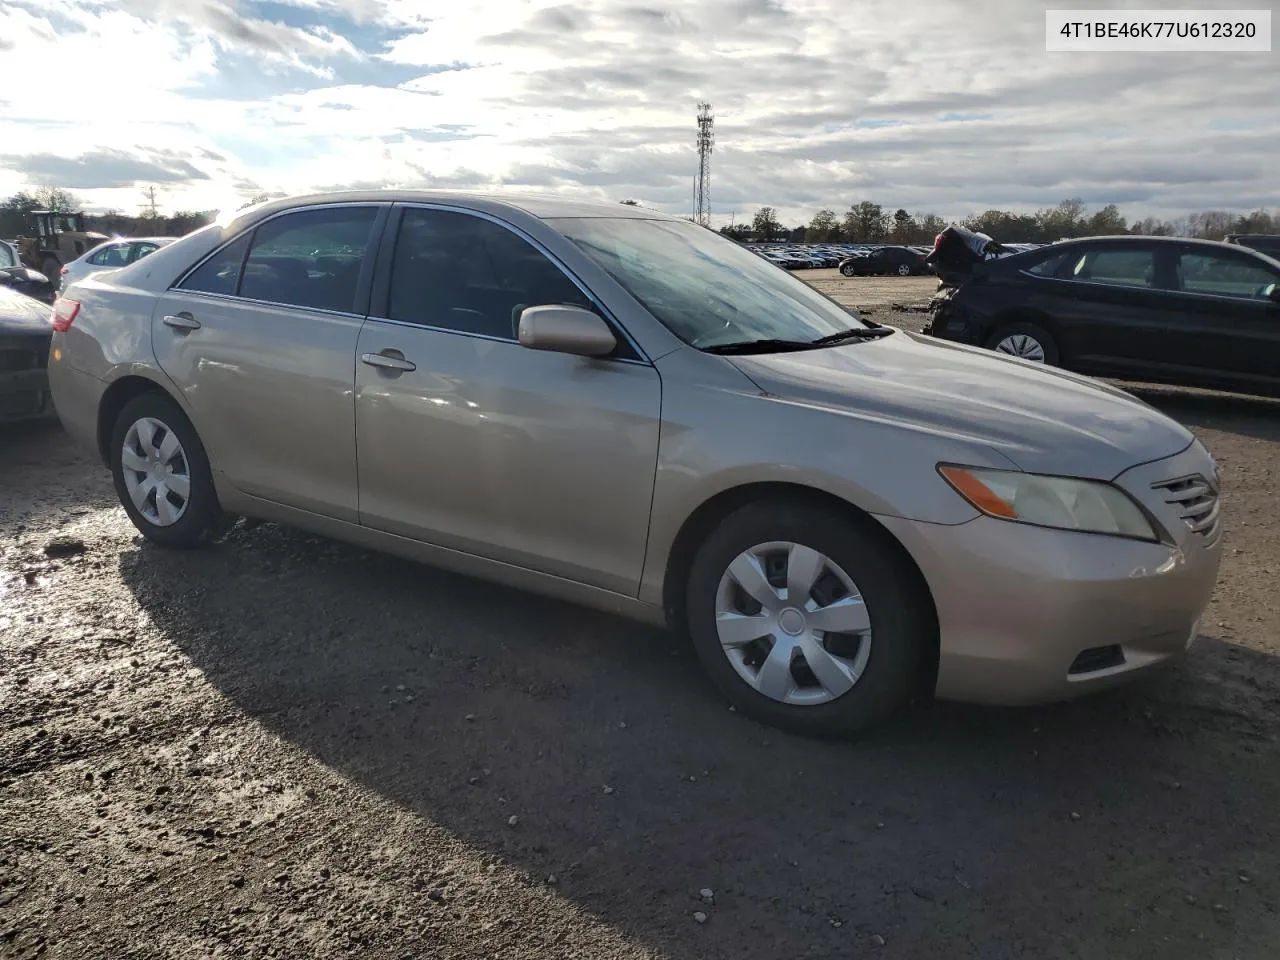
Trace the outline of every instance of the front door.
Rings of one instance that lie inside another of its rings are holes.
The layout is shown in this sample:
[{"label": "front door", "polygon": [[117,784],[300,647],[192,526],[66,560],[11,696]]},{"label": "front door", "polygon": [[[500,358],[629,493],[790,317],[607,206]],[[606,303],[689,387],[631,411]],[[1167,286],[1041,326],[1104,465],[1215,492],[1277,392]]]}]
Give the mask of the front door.
[{"label": "front door", "polygon": [[1194,377],[1235,382],[1245,387],[1280,384],[1280,305],[1272,297],[1272,291],[1280,287],[1280,271],[1250,255],[1229,250],[1207,251],[1204,247],[1179,247],[1174,290],[1168,297],[1182,316],[1163,359],[1174,369]]},{"label": "front door", "polygon": [[269,219],[216,252],[161,298],[154,313],[152,339],[158,363],[181,391],[216,470],[241,491],[271,501],[353,522],[357,520],[353,363],[367,302],[371,267],[368,247],[386,207],[367,205],[330,205],[292,212]]},{"label": "front door", "polygon": [[599,309],[549,257],[504,225],[462,211],[409,206],[398,228],[385,306],[378,304],[360,334],[356,367],[356,417],[361,522],[370,527],[634,596],[643,564],[656,465],[661,399],[660,375],[623,342],[614,357],[595,359],[525,349],[516,340],[516,324],[522,307],[560,302]]}]

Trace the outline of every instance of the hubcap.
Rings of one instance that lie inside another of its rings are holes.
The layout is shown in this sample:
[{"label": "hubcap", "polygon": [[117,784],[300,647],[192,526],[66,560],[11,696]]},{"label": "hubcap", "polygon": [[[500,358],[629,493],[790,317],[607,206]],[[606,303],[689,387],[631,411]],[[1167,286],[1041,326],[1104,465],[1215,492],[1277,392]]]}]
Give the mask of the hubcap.
[{"label": "hubcap", "polygon": [[135,508],[151,523],[158,526],[168,526],[177,522],[185,513],[190,495],[189,466],[183,449],[175,433],[158,419],[142,418],[131,425],[126,435],[121,454],[121,466],[125,487]]},{"label": "hubcap", "polygon": [[1013,334],[1001,340],[996,346],[996,352],[1016,356],[1031,361],[1043,363],[1045,359],[1044,349],[1041,343],[1033,337],[1026,334]]},{"label": "hubcap", "polygon": [[866,605],[854,582],[840,566],[807,546],[786,541],[762,543],[740,554],[722,575],[716,595],[716,627],[723,651],[739,677],[760,693],[779,702],[797,705],[814,705],[829,702],[848,692],[860,679],[868,662],[872,638]]}]

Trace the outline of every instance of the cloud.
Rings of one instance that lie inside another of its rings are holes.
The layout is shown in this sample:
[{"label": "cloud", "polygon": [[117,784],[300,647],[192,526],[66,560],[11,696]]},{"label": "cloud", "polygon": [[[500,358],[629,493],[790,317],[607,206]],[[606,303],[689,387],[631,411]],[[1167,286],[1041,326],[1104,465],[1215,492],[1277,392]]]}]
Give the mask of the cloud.
[{"label": "cloud", "polygon": [[122,187],[143,183],[180,183],[210,179],[209,175],[182,158],[172,154],[156,153],[145,159],[124,151],[103,150],[71,158],[54,154],[0,155],[0,166],[21,170],[31,182],[43,186],[56,186],[79,190]]},{"label": "cloud", "polygon": [[[179,175],[176,157],[208,177],[171,179],[174,203],[204,208],[248,181],[264,190],[299,192],[343,183],[542,189],[610,200],[632,197],[674,213],[687,213],[696,161],[693,116],[698,99],[710,99],[717,115],[711,203],[717,218],[744,217],[757,205],[773,205],[789,223],[864,199],[952,216],[990,207],[1033,209],[1075,194],[1094,206],[1117,201],[1129,217],[1177,215],[1194,206],[1244,208],[1275,200],[1273,167],[1280,143],[1280,115],[1260,108],[1280,95],[1271,56],[1046,54],[1043,0],[859,0],[699,0],[470,0],[465,4],[424,4],[417,0],[12,0],[0,9],[0,31],[12,75],[42,75],[51,87],[38,99],[9,95],[0,123],[6,157],[0,191],[47,180],[56,170],[88,180],[90,170],[49,165],[66,150],[68,124],[83,155],[129,159]],[[81,74],[46,70],[49,62],[105,59],[148,78],[144,88],[112,97],[109,115],[84,94]],[[137,201],[119,185],[88,199],[125,205]],[[105,182],[120,183],[136,171],[108,166]]]}]

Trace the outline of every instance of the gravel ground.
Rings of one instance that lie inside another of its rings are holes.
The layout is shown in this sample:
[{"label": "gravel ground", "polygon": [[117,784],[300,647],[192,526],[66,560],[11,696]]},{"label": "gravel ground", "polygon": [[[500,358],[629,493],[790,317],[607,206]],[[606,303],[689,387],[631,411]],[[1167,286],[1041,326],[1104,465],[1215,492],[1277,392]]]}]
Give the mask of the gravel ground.
[{"label": "gravel ground", "polygon": [[[1280,938],[1280,658],[1280,517],[1274,507],[1280,402],[1153,388],[1142,395],[1196,429],[1224,465],[1227,557],[1201,640],[1181,666],[1142,684],[1075,703],[1023,711],[930,705],[853,743],[808,742],[761,727],[725,709],[678,637],[267,525],[238,528],[208,550],[171,554],[143,544],[115,502],[106,472],[51,424],[0,430],[0,956],[372,958],[666,957],[685,960],[797,957],[1274,958]],[[927,299],[932,280],[831,280],[838,296],[888,322],[915,319],[885,305]]]}]

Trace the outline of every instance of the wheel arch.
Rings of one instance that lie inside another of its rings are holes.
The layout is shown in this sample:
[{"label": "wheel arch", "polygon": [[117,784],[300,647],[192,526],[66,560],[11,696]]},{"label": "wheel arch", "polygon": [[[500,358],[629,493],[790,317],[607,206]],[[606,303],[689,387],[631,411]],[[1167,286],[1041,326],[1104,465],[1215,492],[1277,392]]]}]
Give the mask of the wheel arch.
[{"label": "wheel arch", "polygon": [[129,401],[140,395],[147,393],[155,393],[167,397],[182,406],[181,402],[168,390],[155,380],[138,374],[129,374],[116,380],[105,390],[99,403],[96,430],[96,439],[99,454],[105,464],[110,466],[109,444],[116,420],[120,412]]},{"label": "wheel arch", "polygon": [[1003,328],[1018,323],[1034,324],[1041,327],[1053,337],[1060,356],[1065,354],[1062,331],[1056,320],[1049,313],[1034,307],[1019,305],[1006,308],[995,314],[991,320],[986,338],[988,342]]},{"label": "wheel arch", "polygon": [[930,588],[920,568],[904,545],[871,514],[839,496],[813,487],[782,481],[764,481],[743,484],[720,491],[703,502],[689,514],[674,537],[667,555],[663,579],[663,604],[668,624],[677,626],[684,623],[687,582],[698,547],[722,520],[746,505],[767,500],[806,504],[833,511],[865,530],[885,544],[929,603],[928,616],[931,623],[931,648],[922,659],[918,687],[919,693],[931,695],[936,681],[939,650],[938,618]]}]

